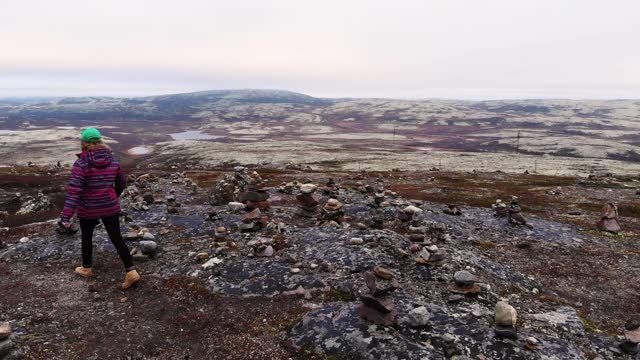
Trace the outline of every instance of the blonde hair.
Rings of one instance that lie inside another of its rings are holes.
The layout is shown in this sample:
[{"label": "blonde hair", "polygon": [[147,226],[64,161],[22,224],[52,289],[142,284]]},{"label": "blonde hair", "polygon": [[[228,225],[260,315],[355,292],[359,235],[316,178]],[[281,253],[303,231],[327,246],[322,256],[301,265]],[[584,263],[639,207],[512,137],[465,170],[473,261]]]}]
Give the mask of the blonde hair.
[{"label": "blonde hair", "polygon": [[112,151],[111,147],[105,143],[101,141],[93,143],[92,143],[81,141],[81,149],[83,152],[88,151],[94,151],[100,149],[106,149],[110,151]]}]

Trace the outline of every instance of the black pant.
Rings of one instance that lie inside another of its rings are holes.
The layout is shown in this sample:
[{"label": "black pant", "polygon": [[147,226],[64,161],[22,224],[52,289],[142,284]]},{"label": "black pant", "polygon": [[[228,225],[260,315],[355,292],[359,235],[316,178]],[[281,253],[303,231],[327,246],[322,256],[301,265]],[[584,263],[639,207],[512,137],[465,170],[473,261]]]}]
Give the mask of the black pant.
[{"label": "black pant", "polygon": [[[123,239],[121,234],[118,214],[111,216],[101,218],[107,232],[120,257],[124,264],[126,270],[130,271],[134,269],[133,260],[128,248]],[[80,224],[82,240],[82,259],[83,267],[88,268],[92,267],[92,253],[93,251],[92,240],[94,229],[98,225],[99,219],[80,219]]]}]

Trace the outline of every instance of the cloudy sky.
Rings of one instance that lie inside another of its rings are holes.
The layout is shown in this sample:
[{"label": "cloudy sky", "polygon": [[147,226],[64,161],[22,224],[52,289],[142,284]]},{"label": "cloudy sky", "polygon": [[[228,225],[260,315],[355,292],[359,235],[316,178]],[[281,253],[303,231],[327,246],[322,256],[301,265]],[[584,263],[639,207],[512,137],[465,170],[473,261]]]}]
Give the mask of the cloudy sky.
[{"label": "cloudy sky", "polygon": [[640,98],[640,0],[385,0],[329,0],[315,1],[293,0],[125,0],[94,1],[80,0],[21,0],[0,2],[0,96],[143,95],[214,89],[245,88],[271,88],[292,90],[318,96],[338,97],[345,96],[414,98],[434,97],[479,99],[568,97],[573,98]]}]

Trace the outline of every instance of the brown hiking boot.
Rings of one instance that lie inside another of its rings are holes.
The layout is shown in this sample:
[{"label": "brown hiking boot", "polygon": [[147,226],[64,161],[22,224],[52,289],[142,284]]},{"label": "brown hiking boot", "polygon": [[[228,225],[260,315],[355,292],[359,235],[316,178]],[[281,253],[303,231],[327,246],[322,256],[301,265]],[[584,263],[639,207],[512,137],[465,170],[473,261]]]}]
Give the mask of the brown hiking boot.
[{"label": "brown hiking boot", "polygon": [[80,266],[82,267],[79,267],[75,268],[75,272],[82,276],[83,277],[88,278],[93,277],[93,275],[92,268],[87,268]]},{"label": "brown hiking boot", "polygon": [[127,289],[137,283],[141,278],[137,271],[133,270],[126,273],[125,281],[122,285],[122,289]]}]

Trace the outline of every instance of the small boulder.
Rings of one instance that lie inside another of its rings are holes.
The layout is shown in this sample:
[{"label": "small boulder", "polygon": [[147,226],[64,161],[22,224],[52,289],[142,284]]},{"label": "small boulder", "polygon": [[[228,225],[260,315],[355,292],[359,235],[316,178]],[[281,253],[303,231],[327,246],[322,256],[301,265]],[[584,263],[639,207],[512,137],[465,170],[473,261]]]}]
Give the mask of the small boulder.
[{"label": "small boulder", "polygon": [[505,326],[515,326],[517,321],[517,313],[514,307],[506,302],[500,301],[496,304],[495,311],[495,321],[496,325]]},{"label": "small boulder", "polygon": [[411,310],[408,314],[409,321],[413,327],[421,327],[427,325],[431,317],[431,315],[425,306],[421,306]]},{"label": "small boulder", "polygon": [[454,280],[457,285],[463,286],[467,286],[472,285],[478,281],[476,277],[472,274],[470,272],[466,271],[462,270],[464,271],[459,271],[454,274]]},{"label": "small boulder", "polygon": [[374,274],[380,278],[387,280],[391,280],[393,278],[393,274],[391,271],[380,266],[376,266],[373,270]]},{"label": "small boulder", "polygon": [[150,255],[155,253],[157,250],[157,243],[153,241],[148,240],[144,240],[139,243],[139,247],[141,252],[146,255]]}]

